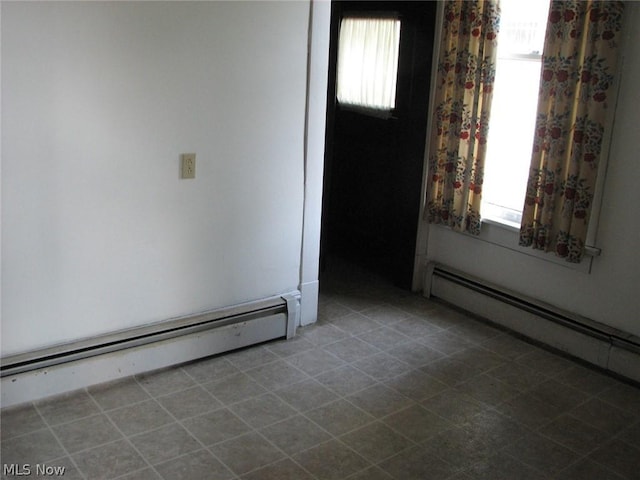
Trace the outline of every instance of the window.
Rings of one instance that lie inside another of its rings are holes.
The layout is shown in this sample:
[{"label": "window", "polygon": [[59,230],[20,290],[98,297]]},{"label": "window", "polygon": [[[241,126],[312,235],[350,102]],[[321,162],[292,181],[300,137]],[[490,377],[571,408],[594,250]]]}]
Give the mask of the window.
[{"label": "window", "polygon": [[342,19],[340,29],[338,51],[337,84],[337,99],[342,104],[383,111],[391,111],[395,106],[396,87],[400,31],[400,20],[385,18],[347,18]]},{"label": "window", "polygon": [[486,157],[482,207],[482,216],[519,228],[525,195],[534,135],[542,52],[547,21],[549,3],[541,1],[525,2],[518,0],[502,0],[497,63]]}]

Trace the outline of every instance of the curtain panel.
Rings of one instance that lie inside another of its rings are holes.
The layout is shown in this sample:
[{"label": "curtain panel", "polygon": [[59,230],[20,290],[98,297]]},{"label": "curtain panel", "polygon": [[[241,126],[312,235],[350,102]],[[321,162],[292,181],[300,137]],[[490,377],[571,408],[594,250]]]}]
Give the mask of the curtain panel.
[{"label": "curtain panel", "polygon": [[583,255],[604,133],[607,107],[614,101],[612,89],[622,25],[623,3],[618,1],[554,0],[551,3],[544,46],[535,133],[530,171],[520,233],[520,245],[551,251],[571,262],[579,262]]},{"label": "curtain panel", "polygon": [[430,140],[429,177],[425,212],[429,222],[446,225],[457,231],[464,231],[474,234],[480,233],[480,206],[490,109],[495,74],[497,38],[499,26],[499,0],[448,0],[445,4],[445,16],[438,60],[433,123]]}]

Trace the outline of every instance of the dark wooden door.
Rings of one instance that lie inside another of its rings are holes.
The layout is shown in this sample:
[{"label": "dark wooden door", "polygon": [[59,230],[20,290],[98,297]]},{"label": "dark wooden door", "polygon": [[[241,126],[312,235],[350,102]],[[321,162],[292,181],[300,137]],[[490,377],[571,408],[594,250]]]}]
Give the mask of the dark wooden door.
[{"label": "dark wooden door", "polygon": [[[332,7],[330,60],[321,258],[328,254],[344,256],[382,273],[399,286],[411,288],[421,194],[436,7],[436,2],[407,2],[397,1],[357,2],[333,2]],[[343,16],[357,13],[392,12],[401,20],[396,107],[391,118],[381,118],[341,106],[336,100],[336,69],[339,25]]]}]

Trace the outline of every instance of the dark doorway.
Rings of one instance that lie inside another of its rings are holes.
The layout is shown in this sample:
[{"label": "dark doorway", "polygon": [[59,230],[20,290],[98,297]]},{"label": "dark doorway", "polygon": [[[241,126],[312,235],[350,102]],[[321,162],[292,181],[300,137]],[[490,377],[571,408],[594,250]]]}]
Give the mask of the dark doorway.
[{"label": "dark doorway", "polygon": [[[325,265],[327,256],[340,256],[383,275],[398,286],[409,289],[412,283],[420,205],[436,8],[436,2],[374,1],[332,2],[326,147],[321,248],[321,266]],[[387,119],[339,104],[336,100],[336,74],[339,27],[343,16],[387,14],[391,13],[401,21],[396,99],[396,107]]]}]

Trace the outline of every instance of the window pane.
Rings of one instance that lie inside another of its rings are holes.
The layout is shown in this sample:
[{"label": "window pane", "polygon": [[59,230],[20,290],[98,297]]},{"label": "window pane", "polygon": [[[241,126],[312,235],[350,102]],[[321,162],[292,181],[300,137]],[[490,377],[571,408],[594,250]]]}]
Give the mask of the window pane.
[{"label": "window pane", "polygon": [[400,21],[393,19],[344,18],[341,23],[338,52],[337,95],[338,101],[342,103],[378,109],[391,109],[395,107],[395,100],[400,30]]},{"label": "window pane", "polygon": [[532,151],[543,45],[549,6],[549,2],[539,0],[528,2],[517,0],[501,0],[501,26],[498,41],[498,54],[483,184],[482,217],[502,220],[515,225],[519,224],[525,196]]},{"label": "window pane", "polygon": [[549,6],[550,1],[538,0],[531,1],[513,0],[502,0],[501,5],[501,20],[498,55],[513,54],[521,54],[542,53]]},{"label": "window pane", "polygon": [[535,60],[504,60],[499,62],[494,89],[483,188],[483,201],[519,211],[522,210],[525,195],[532,149],[541,63]]}]

